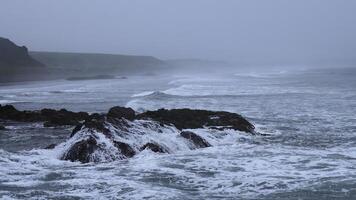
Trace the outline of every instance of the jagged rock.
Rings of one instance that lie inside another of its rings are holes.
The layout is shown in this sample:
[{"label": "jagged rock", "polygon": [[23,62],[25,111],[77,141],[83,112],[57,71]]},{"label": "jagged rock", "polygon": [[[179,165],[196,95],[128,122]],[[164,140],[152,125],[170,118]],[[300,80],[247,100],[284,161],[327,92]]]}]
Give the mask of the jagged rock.
[{"label": "jagged rock", "polygon": [[45,149],[54,149],[56,145],[57,144],[51,144],[47,146],[46,145]]},{"label": "jagged rock", "polygon": [[88,117],[86,119],[82,124],[79,124],[74,128],[70,137],[74,136],[75,134],[83,128],[85,127],[86,128],[100,132],[109,137],[111,137],[112,136],[108,133],[110,132],[105,126],[106,120],[105,115],[96,113],[95,113],[93,114],[92,114]]},{"label": "jagged rock", "polygon": [[90,157],[95,150],[98,149],[97,141],[96,140],[93,136],[89,136],[89,138],[80,141],[71,146],[69,150],[63,155],[61,159],[64,160],[68,160],[73,162],[75,161],[79,161],[83,163],[87,163],[91,161],[90,158]]},{"label": "jagged rock", "polygon": [[128,158],[133,157],[136,153],[132,147],[125,143],[117,141],[115,141],[113,142],[115,147],[116,147],[121,151],[122,155],[123,155]]},{"label": "jagged rock", "polygon": [[75,134],[81,130],[84,125],[82,122],[81,124],[78,124],[77,127],[76,125],[72,131],[71,136],[70,134],[70,138],[74,136]]},{"label": "jagged rock", "polygon": [[140,150],[140,151],[144,151],[142,150],[148,149],[154,152],[159,153],[168,153],[168,151],[159,145],[154,143],[147,143],[141,147]]},{"label": "jagged rock", "polygon": [[204,126],[211,127],[222,127],[252,133],[254,132],[254,126],[241,116],[235,113],[224,112],[222,111],[218,112],[202,110],[180,109],[176,109],[168,110],[164,109],[160,109],[155,111],[148,111],[144,113],[140,114],[135,118],[140,119],[150,119],[166,124],[172,124],[181,130],[184,129],[188,129],[203,128]]},{"label": "jagged rock", "polygon": [[17,110],[14,106],[10,105],[6,105],[4,106],[0,106],[0,117],[1,119],[17,121],[24,122],[38,122],[45,121],[44,126],[49,127],[55,126],[70,125],[77,125],[81,121],[86,119],[89,115],[84,112],[78,112],[78,113],[65,110],[65,109],[58,110],[48,109],[43,109],[40,111],[21,111]]},{"label": "jagged rock", "polygon": [[51,109],[42,109],[41,111],[41,115],[47,120],[44,124],[44,126],[49,127],[55,126],[70,125],[74,126],[79,124],[81,122],[80,121],[84,120],[89,117],[88,113],[82,112],[74,113],[76,112],[67,111],[66,109],[62,109],[58,111]]},{"label": "jagged rock", "polygon": [[35,111],[18,111],[14,106],[10,105],[6,105],[4,106],[0,106],[0,117],[1,119],[17,121],[26,122],[35,122],[43,120],[43,118],[39,112]]},{"label": "jagged rock", "polygon": [[198,148],[203,148],[212,146],[207,142],[207,141],[198,135],[192,132],[188,131],[184,131],[179,134],[184,138],[188,139],[189,140]]},{"label": "jagged rock", "polygon": [[129,108],[122,107],[116,106],[117,107],[112,107],[109,111],[107,115],[108,118],[116,118],[121,119],[119,118],[124,118],[131,121],[135,119],[135,111],[133,109]]}]

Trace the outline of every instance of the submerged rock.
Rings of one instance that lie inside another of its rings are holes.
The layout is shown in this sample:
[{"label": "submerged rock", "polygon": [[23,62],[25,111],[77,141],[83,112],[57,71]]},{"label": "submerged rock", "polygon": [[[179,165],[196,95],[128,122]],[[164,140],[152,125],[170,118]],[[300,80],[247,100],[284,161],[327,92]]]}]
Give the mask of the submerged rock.
[{"label": "submerged rock", "polygon": [[134,149],[129,145],[125,143],[117,141],[114,141],[114,146],[118,148],[121,151],[122,155],[123,155],[128,158],[133,157],[136,153]]},{"label": "submerged rock", "polygon": [[56,146],[56,144],[51,144],[47,146],[46,145],[45,149],[54,149]]},{"label": "submerged rock", "polygon": [[83,140],[79,141],[72,145],[68,151],[63,155],[61,159],[64,160],[68,160],[73,162],[75,161],[79,161],[83,163],[87,163],[91,161],[92,161],[90,157],[98,147],[96,139],[92,136],[89,136],[89,137]]},{"label": "submerged rock", "polygon": [[181,136],[186,139],[190,140],[197,148],[201,148],[210,147],[211,145],[204,139],[198,135],[190,131],[184,131],[180,133]]},{"label": "submerged rock", "polygon": [[148,149],[154,152],[159,153],[168,153],[168,151],[166,149],[159,145],[154,143],[147,143],[141,147],[140,150],[141,151],[142,151],[146,149]]},{"label": "submerged rock", "polygon": [[185,129],[191,129],[207,127],[217,127],[228,128],[245,132],[252,133],[254,132],[254,126],[240,115],[233,113],[225,112],[221,111],[217,112],[204,110],[180,109],[176,109],[168,110],[164,109],[160,109],[155,111],[148,111],[137,116],[138,119],[150,119],[166,124],[172,124],[180,130]]}]

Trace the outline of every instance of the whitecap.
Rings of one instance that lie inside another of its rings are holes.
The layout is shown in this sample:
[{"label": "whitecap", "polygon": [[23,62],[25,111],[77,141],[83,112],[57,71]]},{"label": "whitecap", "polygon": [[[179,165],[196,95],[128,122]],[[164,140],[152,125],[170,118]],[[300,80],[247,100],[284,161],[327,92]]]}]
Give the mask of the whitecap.
[{"label": "whitecap", "polygon": [[145,92],[138,93],[131,96],[132,97],[141,97],[150,95],[154,93],[156,91],[143,91]]},{"label": "whitecap", "polygon": [[9,100],[0,100],[0,104],[8,104],[17,103],[21,101]]}]

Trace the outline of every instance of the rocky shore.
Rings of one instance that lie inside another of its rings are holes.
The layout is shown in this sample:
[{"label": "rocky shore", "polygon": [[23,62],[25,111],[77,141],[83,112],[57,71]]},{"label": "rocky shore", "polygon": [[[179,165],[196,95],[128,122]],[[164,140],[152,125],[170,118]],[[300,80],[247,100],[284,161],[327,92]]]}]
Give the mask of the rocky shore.
[{"label": "rocky shore", "polygon": [[212,146],[209,142],[194,131],[196,129],[230,130],[242,131],[251,134],[255,134],[254,126],[239,114],[220,111],[215,111],[184,109],[174,109],[170,110],[162,109],[140,113],[136,113],[132,108],[117,107],[113,107],[106,113],[96,113],[90,114],[86,112],[74,112],[63,109],[59,110],[49,109],[45,109],[33,111],[20,111],[11,105],[0,106],[0,120],[8,120],[22,122],[41,122],[45,127],[73,126],[73,130],[68,141],[63,144],[52,144],[46,148],[49,149],[60,147],[63,151],[59,157],[60,159],[72,161],[79,161],[83,163],[92,162],[108,161],[129,158],[144,150],[150,150],[157,153],[169,153],[173,150],[159,141],[150,140],[142,142],[141,138],[146,137],[147,133],[156,134],[176,133],[171,140],[182,140],[187,142],[189,149],[203,148]]}]

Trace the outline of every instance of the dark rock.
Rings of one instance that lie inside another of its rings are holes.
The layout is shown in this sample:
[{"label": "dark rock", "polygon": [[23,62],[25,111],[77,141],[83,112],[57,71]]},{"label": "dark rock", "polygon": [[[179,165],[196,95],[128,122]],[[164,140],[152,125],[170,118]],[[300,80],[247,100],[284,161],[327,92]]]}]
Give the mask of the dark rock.
[{"label": "dark rock", "polygon": [[54,149],[56,145],[57,144],[51,144],[46,147],[44,148],[47,149]]},{"label": "dark rock", "polygon": [[184,131],[179,134],[184,138],[188,139],[189,140],[198,148],[203,148],[212,146],[207,142],[207,141],[198,135],[192,132],[188,131]]},{"label": "dark rock", "polygon": [[21,111],[17,110],[14,106],[10,105],[0,106],[0,117],[1,119],[17,121],[26,122],[35,122],[43,120],[43,118],[39,112],[35,111]]},{"label": "dark rock", "polygon": [[168,110],[164,109],[160,109],[156,111],[148,111],[144,113],[140,114],[135,118],[140,119],[150,119],[166,124],[172,124],[181,130],[186,129],[203,128],[204,126],[211,127],[224,127],[224,129],[228,128],[245,132],[254,133],[254,126],[249,122],[241,116],[235,113],[224,112],[222,111],[218,112],[202,110],[180,109],[176,109]]},{"label": "dark rock", "polygon": [[147,143],[141,147],[140,150],[141,151],[146,150],[144,149],[148,149],[154,152],[159,153],[168,153],[168,151],[162,147],[157,144],[153,143]]},{"label": "dark rock", "polygon": [[83,124],[86,128],[93,129],[98,130],[96,131],[103,132],[108,131],[105,126],[105,115],[97,114],[99,113],[95,113],[91,115],[88,118]]},{"label": "dark rock", "polygon": [[81,124],[79,124],[74,128],[70,137],[72,137],[79,131],[83,128],[86,128],[97,131],[102,133],[108,137],[111,137],[110,132],[110,130],[105,127],[106,120],[105,115],[96,113],[95,113],[86,118],[86,120]]},{"label": "dark rock", "polygon": [[117,107],[112,107],[109,111],[107,115],[108,118],[124,118],[131,121],[135,119],[135,111],[133,109],[129,108],[122,107],[116,106]]},{"label": "dark rock", "polygon": [[80,124],[76,126],[75,127],[72,131],[71,136],[70,134],[70,138],[74,136],[75,134],[81,130],[84,124]]},{"label": "dark rock", "polygon": [[55,126],[70,125],[75,126],[73,125],[78,125],[81,121],[86,119],[89,115],[84,112],[80,112],[76,113],[74,112],[68,111],[64,109],[59,110],[59,111],[51,109],[43,109],[40,111],[21,111],[17,110],[14,106],[10,105],[0,106],[0,117],[1,119],[17,121],[24,122],[36,122],[45,121],[44,126],[49,127]]},{"label": "dark rock", "polygon": [[5,126],[0,125],[0,130],[6,130]]},{"label": "dark rock", "polygon": [[132,147],[125,143],[117,141],[115,141],[113,142],[115,147],[116,147],[121,151],[122,155],[123,155],[128,158],[133,157],[136,153]]},{"label": "dark rock", "polygon": [[80,141],[71,146],[71,147],[65,155],[63,155],[61,159],[64,160],[68,160],[73,162],[75,161],[79,161],[83,163],[87,163],[91,161],[90,158],[90,157],[95,150],[99,148],[97,144],[97,142],[93,136],[89,136],[89,138]]},{"label": "dark rock", "polygon": [[79,124],[81,122],[80,121],[84,120],[89,117],[89,114],[84,112],[80,112],[76,113],[75,112],[67,111],[66,109],[62,109],[58,111],[51,109],[45,109],[41,110],[41,115],[47,120],[44,124],[44,126],[48,127],[55,126],[59,126],[68,125],[75,126]]}]

